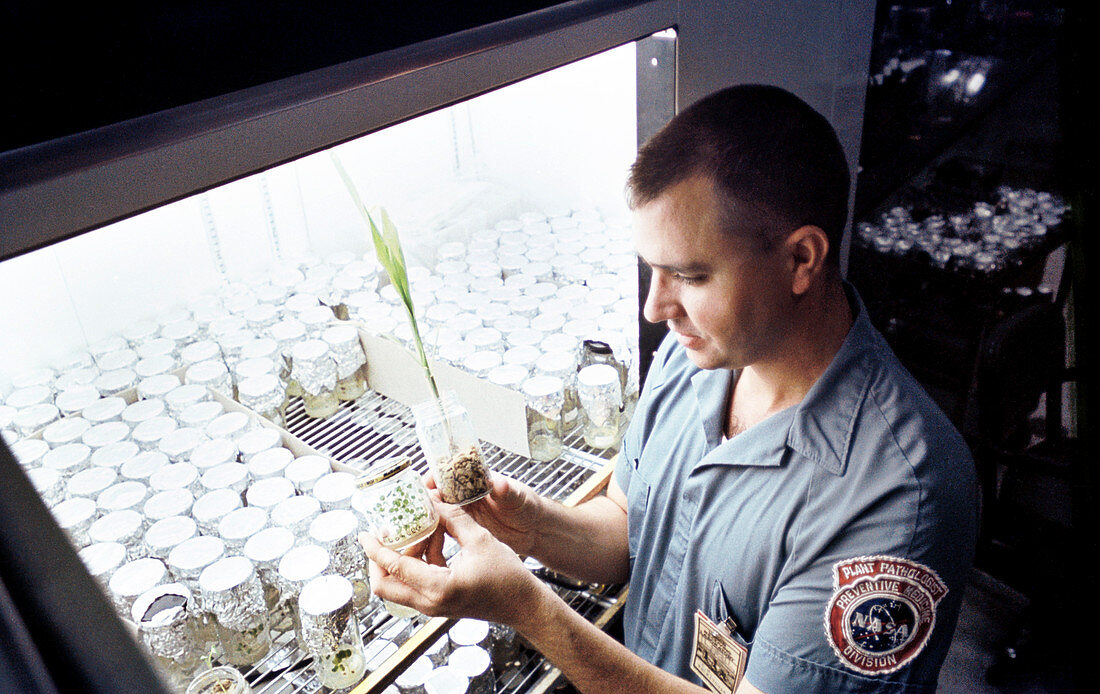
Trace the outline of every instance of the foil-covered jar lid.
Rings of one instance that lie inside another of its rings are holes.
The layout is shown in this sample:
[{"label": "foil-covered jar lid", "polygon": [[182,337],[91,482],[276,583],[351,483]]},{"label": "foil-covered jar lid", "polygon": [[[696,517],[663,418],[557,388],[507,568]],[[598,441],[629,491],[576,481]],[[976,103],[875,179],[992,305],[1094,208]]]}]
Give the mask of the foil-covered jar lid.
[{"label": "foil-covered jar lid", "polygon": [[329,569],[331,562],[330,555],[326,549],[316,544],[304,544],[293,548],[287,552],[279,562],[278,567],[278,577],[280,590],[287,595],[297,595],[307,582],[315,577],[319,576]]},{"label": "foil-covered jar lid", "polygon": [[198,646],[190,623],[193,600],[190,588],[180,583],[169,583],[155,586],[139,595],[132,605],[130,615],[140,632],[143,640],[153,654],[166,659],[181,663],[193,658]]},{"label": "foil-covered jar lid", "polygon": [[202,531],[207,534],[216,534],[219,522],[224,516],[232,511],[242,507],[243,501],[239,492],[230,488],[219,488],[210,491],[197,498],[192,507],[191,513]]},{"label": "foil-covered jar lid", "polygon": [[206,535],[202,535],[188,538],[171,549],[168,555],[166,562],[171,573],[176,579],[190,582],[197,586],[197,582],[203,570],[207,567],[226,556],[227,549],[224,541],[217,537]]},{"label": "foil-covered jar lid", "polygon": [[295,345],[291,350],[292,368],[292,375],[306,393],[319,394],[327,390],[331,390],[335,387],[337,378],[336,362],[331,350],[326,342],[318,339],[307,339]]},{"label": "foil-covered jar lid", "polygon": [[151,556],[160,557],[167,557],[175,547],[187,540],[197,536],[198,530],[197,523],[193,518],[181,515],[164,518],[153,523],[145,533],[144,540]]},{"label": "foil-covered jar lid", "polygon": [[248,628],[254,621],[257,615],[266,614],[266,605],[262,587],[252,561],[245,556],[230,556],[219,560],[206,567],[200,575],[199,584],[202,594],[204,607],[215,615],[221,625],[230,630],[242,630]]},{"label": "foil-covered jar lid", "polygon": [[146,591],[165,581],[167,577],[167,568],[161,560],[156,558],[146,557],[127,562],[118,568],[109,580],[108,587],[112,597],[121,614],[129,616],[131,608],[136,598]]},{"label": "foil-covered jar lid", "polygon": [[333,652],[344,640],[343,635],[348,628],[355,625],[353,600],[354,589],[350,581],[339,575],[324,575],[311,579],[302,589],[298,596],[298,604],[303,644],[310,653],[315,655]]},{"label": "foil-covered jar lid", "polygon": [[218,534],[231,549],[240,550],[251,536],[268,526],[269,520],[269,514],[265,509],[252,506],[247,506],[233,510],[226,514],[218,524]]},{"label": "foil-covered jar lid", "polygon": [[79,551],[78,555],[91,575],[101,581],[107,582],[113,574],[126,560],[127,555],[125,546],[116,542],[103,542],[99,543],[93,543]]},{"label": "foil-covered jar lid", "polygon": [[366,357],[359,339],[358,329],[350,325],[337,325],[327,328],[322,334],[322,339],[329,345],[336,362],[337,378],[342,379],[349,377],[366,362]]}]

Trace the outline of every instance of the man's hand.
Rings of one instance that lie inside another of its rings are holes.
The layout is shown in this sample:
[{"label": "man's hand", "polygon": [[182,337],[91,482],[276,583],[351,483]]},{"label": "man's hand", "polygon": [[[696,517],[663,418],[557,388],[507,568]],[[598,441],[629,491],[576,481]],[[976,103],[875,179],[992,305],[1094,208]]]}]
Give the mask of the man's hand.
[{"label": "man's hand", "polygon": [[516,552],[500,542],[467,513],[465,508],[439,502],[437,506],[442,528],[455,539],[462,548],[448,567],[442,565],[441,534],[437,532],[427,544],[415,551],[425,552],[428,562],[409,554],[401,554],[382,546],[368,533],[360,534],[360,540],[370,560],[370,580],[373,592],[381,598],[409,606],[428,616],[471,617],[513,626],[532,616],[530,607],[543,586],[523,565]]},{"label": "man's hand", "polygon": [[[537,534],[543,516],[542,499],[528,486],[492,471],[490,495],[462,508],[480,525],[488,530],[498,539],[523,556],[531,556],[536,552]],[[427,473],[425,482],[436,502],[441,501],[431,474]]]}]

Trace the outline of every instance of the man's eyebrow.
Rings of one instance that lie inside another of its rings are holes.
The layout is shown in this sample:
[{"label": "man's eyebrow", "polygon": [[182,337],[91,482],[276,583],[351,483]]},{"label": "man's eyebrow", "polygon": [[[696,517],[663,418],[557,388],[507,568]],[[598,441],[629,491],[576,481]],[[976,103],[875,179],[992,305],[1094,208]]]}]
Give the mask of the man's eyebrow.
[{"label": "man's eyebrow", "polygon": [[676,274],[693,274],[707,271],[711,268],[707,263],[701,262],[694,262],[683,265],[671,265],[652,263],[639,255],[638,257],[641,262],[652,269],[657,269]]}]

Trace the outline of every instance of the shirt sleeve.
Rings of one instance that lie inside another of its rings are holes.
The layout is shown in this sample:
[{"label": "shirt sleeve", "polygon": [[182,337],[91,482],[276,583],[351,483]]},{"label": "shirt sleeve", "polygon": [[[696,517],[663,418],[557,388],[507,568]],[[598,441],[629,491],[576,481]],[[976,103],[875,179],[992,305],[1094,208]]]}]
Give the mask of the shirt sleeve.
[{"label": "shirt sleeve", "polygon": [[948,494],[956,500],[945,505],[922,498],[920,491],[905,488],[908,483],[866,478],[841,480],[821,472],[821,482],[806,501],[812,508],[798,532],[780,581],[754,634],[745,678],[765,692],[934,692],[939,670],[950,644],[968,573],[973,535],[964,493]]},{"label": "shirt sleeve", "polygon": [[650,414],[653,408],[653,392],[663,383],[665,376],[664,371],[673,349],[677,344],[669,333],[662,341],[653,359],[632,418],[624,434],[615,471],[616,480],[623,491],[627,491],[637,459],[640,455],[646,439],[651,428],[651,419]]}]

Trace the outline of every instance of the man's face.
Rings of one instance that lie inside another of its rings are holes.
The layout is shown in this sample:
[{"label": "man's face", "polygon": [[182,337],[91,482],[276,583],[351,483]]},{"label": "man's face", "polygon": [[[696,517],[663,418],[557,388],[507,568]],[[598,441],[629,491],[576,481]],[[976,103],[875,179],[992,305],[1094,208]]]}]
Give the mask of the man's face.
[{"label": "man's face", "polygon": [[696,177],[678,183],[657,199],[634,210],[633,221],[636,248],[640,257],[652,268],[652,280],[643,315],[651,322],[665,321],[695,365],[705,369],[739,369],[771,357],[782,342],[792,298],[780,243],[768,250],[746,239],[721,231],[717,201],[710,181]]}]

